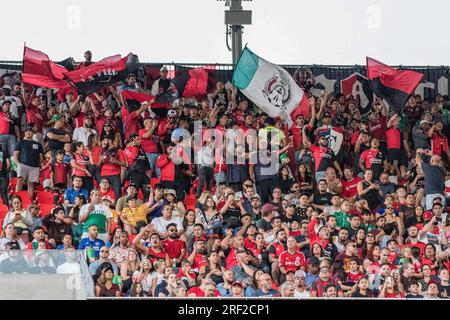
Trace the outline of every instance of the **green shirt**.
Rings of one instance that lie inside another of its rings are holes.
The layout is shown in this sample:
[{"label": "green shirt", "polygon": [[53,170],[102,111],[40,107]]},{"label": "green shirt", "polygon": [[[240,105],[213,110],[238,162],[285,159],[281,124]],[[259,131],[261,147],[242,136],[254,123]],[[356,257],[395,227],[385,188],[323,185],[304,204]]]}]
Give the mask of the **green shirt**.
[{"label": "green shirt", "polygon": [[376,226],[372,224],[367,224],[367,225],[363,223],[362,222],[361,227],[365,229],[366,234],[370,232],[372,230],[376,229]]},{"label": "green shirt", "polygon": [[[83,225],[83,232],[88,232],[89,227],[92,225],[97,225],[99,234],[104,234],[108,232],[106,229],[107,225],[107,220],[112,218],[112,214],[109,208],[103,205],[96,205],[93,211],[89,213],[89,214]],[[89,204],[85,204],[80,211],[80,216],[86,215],[88,210]]]},{"label": "green shirt", "polygon": [[340,228],[344,227],[348,229],[350,228],[350,224],[349,219],[350,221],[350,216],[348,213],[344,213],[341,211],[338,211],[333,213],[333,214],[336,218],[337,222],[337,226]]}]

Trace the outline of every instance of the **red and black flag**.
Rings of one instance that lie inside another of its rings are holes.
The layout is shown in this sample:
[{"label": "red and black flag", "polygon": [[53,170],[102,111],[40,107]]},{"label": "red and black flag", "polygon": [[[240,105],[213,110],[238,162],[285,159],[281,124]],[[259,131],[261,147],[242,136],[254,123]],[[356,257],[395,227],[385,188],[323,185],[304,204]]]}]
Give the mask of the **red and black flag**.
[{"label": "red and black flag", "polygon": [[370,85],[373,91],[377,96],[386,100],[396,113],[400,113],[404,108],[408,100],[424,77],[425,76],[421,73],[409,70],[397,70],[386,65],[374,59],[367,57],[367,74]]},{"label": "red and black flag", "polygon": [[208,83],[208,72],[202,68],[196,68],[184,72],[172,80],[172,84],[177,88],[179,98],[180,97],[196,97],[203,96],[207,93]]},{"label": "red and black flag", "polygon": [[[155,99],[155,97],[151,95],[134,91],[131,91],[125,90],[120,93],[125,101],[128,107],[129,112],[132,112],[138,110],[143,102],[148,102],[154,99]],[[156,100],[153,104],[152,102],[151,108],[154,109],[166,108],[170,105],[157,102]]]},{"label": "red and black flag", "polygon": [[25,47],[24,49],[23,64],[23,82],[32,85],[54,89],[60,89],[68,86],[67,82],[63,80],[65,71],[67,73],[67,69],[50,60],[48,56],[42,52]]},{"label": "red and black flag", "polygon": [[65,73],[66,79],[70,80],[79,91],[86,96],[96,92],[108,86],[113,85],[125,79],[130,73],[134,73],[141,67],[137,56],[131,53],[122,59],[120,55],[111,56],[89,66],[84,68]]}]

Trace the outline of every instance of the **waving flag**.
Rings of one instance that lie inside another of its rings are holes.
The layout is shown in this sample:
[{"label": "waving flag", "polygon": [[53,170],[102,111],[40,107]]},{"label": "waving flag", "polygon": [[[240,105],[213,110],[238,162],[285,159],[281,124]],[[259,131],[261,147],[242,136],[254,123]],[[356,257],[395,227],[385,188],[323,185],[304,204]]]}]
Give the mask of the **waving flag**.
[{"label": "waving flag", "polygon": [[84,68],[64,73],[65,77],[73,83],[77,87],[79,91],[85,95],[89,95],[102,89],[105,87],[112,85],[124,80],[130,73],[134,73],[141,67],[137,56],[131,53],[122,59],[120,55],[111,56],[89,66]]},{"label": "waving flag", "polygon": [[182,73],[171,81],[177,89],[180,97],[191,97],[202,96],[207,93],[208,81],[208,73],[202,68],[195,68]]},{"label": "waving flag", "polygon": [[333,128],[328,128],[318,129],[317,134],[318,137],[323,136],[327,137],[327,138],[329,142],[329,148],[335,153],[336,157],[340,152],[344,137],[343,131],[343,127],[331,127]]},{"label": "waving flag", "polygon": [[64,74],[67,70],[65,68],[50,60],[48,56],[42,52],[26,47],[24,48],[23,65],[23,82],[32,85],[54,89],[59,89],[67,87],[68,83],[63,80]]},{"label": "waving flag", "polygon": [[384,98],[396,112],[401,112],[404,108],[408,100],[424,77],[425,76],[421,73],[409,70],[397,70],[386,65],[374,59],[367,57],[367,73],[370,85],[374,93],[379,97]]},{"label": "waving flag", "polygon": [[259,57],[246,47],[243,51],[240,57],[233,75],[233,84],[248,98],[271,117],[279,117],[287,121],[290,128],[296,116],[300,114],[309,115],[309,105],[307,96],[304,91],[300,88],[292,77],[286,70]]},{"label": "waving flag", "polygon": [[[148,94],[125,90],[121,92],[122,97],[126,100],[128,107],[129,110],[136,110],[140,108],[141,103],[146,102],[148,102],[155,98],[154,96]],[[170,105],[168,104],[160,103],[156,100],[151,106],[152,109],[166,108]]]}]

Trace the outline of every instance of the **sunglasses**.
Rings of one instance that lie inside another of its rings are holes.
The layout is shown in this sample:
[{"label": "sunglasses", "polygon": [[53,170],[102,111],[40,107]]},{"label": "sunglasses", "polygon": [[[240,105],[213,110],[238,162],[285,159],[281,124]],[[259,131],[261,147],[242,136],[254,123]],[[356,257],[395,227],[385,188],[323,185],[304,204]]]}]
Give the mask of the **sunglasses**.
[{"label": "sunglasses", "polygon": [[243,186],[249,188],[253,187],[253,185],[247,185],[249,184]]}]

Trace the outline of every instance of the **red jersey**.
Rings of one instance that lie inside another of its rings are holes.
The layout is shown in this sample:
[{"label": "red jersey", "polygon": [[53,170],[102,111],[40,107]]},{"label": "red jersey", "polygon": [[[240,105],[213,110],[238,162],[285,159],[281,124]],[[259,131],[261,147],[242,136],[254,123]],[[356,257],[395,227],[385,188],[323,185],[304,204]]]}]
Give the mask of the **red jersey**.
[{"label": "red jersey", "polygon": [[231,268],[237,264],[236,256],[236,252],[237,252],[236,248],[231,248],[229,253],[226,258],[226,268],[227,270]]},{"label": "red jersey", "polygon": [[392,127],[386,131],[387,149],[400,149],[401,147],[401,136],[400,131],[398,128]]},{"label": "red jersey", "polygon": [[343,179],[342,178],[341,182],[343,189],[342,194],[341,192],[341,197],[347,198],[351,198],[356,196],[357,194],[357,184],[361,181],[363,181],[364,180],[358,177],[353,177],[355,178],[351,181],[347,181]]},{"label": "red jersey", "polygon": [[386,132],[387,120],[385,116],[380,116],[379,120],[371,121],[370,126],[370,131],[373,137],[377,138],[381,141],[385,141],[386,139]]},{"label": "red jersey", "polygon": [[431,142],[433,155],[437,155],[441,156],[443,152],[444,154],[448,152],[449,143],[448,145],[448,138],[444,135],[440,135],[439,133],[435,132],[434,132],[432,136]]},{"label": "red jersey", "polygon": [[406,243],[402,246],[415,247],[416,247],[420,249],[420,253],[421,255],[424,254],[425,243],[424,243],[420,241],[418,241],[418,242],[414,244],[410,243]]},{"label": "red jersey", "polygon": [[[205,295],[204,291],[199,288],[201,287],[192,287],[192,288],[188,290],[187,294],[189,295],[193,293],[197,296],[195,297],[205,297]],[[214,294],[215,297],[219,297],[221,296],[219,290],[218,292],[217,288]]]},{"label": "red jersey", "polygon": [[166,253],[163,249],[161,252],[155,252],[153,248],[148,248],[148,251],[147,258],[153,262],[151,263],[157,262],[155,261],[165,262],[166,257]]},{"label": "red jersey", "polygon": [[247,237],[248,238],[245,238],[244,242],[244,246],[246,249],[250,249],[256,247],[256,246],[255,242],[251,240],[251,239]]},{"label": "red jersey", "polygon": [[356,283],[360,280],[359,279],[365,276],[363,273],[358,272],[356,273],[355,273],[350,272],[346,273],[347,278],[345,282],[349,282]]},{"label": "red jersey", "polygon": [[108,196],[114,201],[116,197],[114,191],[110,188],[108,191],[104,192],[100,190],[99,189],[100,193],[100,198],[103,198],[104,196]]},{"label": "red jersey", "polygon": [[8,135],[11,133],[11,129],[13,126],[13,122],[8,113],[0,112],[0,134],[3,135]]},{"label": "red jersey", "polygon": [[334,161],[336,160],[335,155],[333,151],[327,147],[317,146],[311,144],[309,149],[313,154],[315,166],[315,171],[326,171],[327,168],[335,166],[333,165]]},{"label": "red jersey", "polygon": [[26,112],[26,119],[27,123],[34,123],[35,127],[38,132],[42,132],[43,130],[43,125],[45,114],[42,110],[32,104],[31,104],[27,107]]},{"label": "red jersey", "polygon": [[291,254],[286,250],[279,255],[279,265],[280,267],[284,267],[286,268],[286,272],[291,271],[296,271],[300,269],[302,267],[306,267],[306,260],[304,254],[298,251],[297,251],[293,254]]},{"label": "red jersey", "polygon": [[283,244],[277,243],[273,243],[268,247],[269,255],[274,257],[277,259],[279,259],[281,253],[284,253],[282,252],[286,251],[286,246]]},{"label": "red jersey", "polygon": [[[86,169],[87,167],[90,163],[88,151],[83,151],[81,154],[77,153],[73,153],[73,155],[76,165],[77,165],[83,169]],[[72,175],[83,177],[87,176],[87,173],[83,170],[79,170],[72,167]]]},{"label": "red jersey", "polygon": [[[106,162],[108,163],[103,164],[101,168],[101,175],[102,177],[107,176],[120,175],[121,171],[121,167],[122,166]],[[116,155],[116,159],[119,161],[124,162],[126,161],[125,156],[123,150],[119,149],[115,153]]]},{"label": "red jersey", "polygon": [[165,250],[169,256],[170,259],[178,259],[180,256],[181,250],[186,248],[186,245],[184,241],[178,239],[172,240],[166,239],[162,241],[163,247],[164,245]]},{"label": "red jersey", "polygon": [[67,175],[69,171],[69,169],[68,165],[64,163],[59,163],[57,162],[53,164],[53,170],[54,174],[53,181],[55,185],[58,184],[67,185]]},{"label": "red jersey", "polygon": [[207,263],[206,256],[201,254],[196,254],[194,258],[194,262],[193,263],[192,268],[200,270],[202,267],[207,266]]},{"label": "red jersey", "polygon": [[196,280],[197,277],[195,272],[191,271],[190,270],[187,276],[181,268],[180,267],[177,275],[178,280],[180,278],[189,277],[193,279],[194,280]]},{"label": "red jersey", "polygon": [[[40,170],[40,174],[43,180],[51,179],[52,168],[51,165],[46,168],[47,169],[42,169]],[[45,160],[44,159],[41,168],[47,164],[48,162]]]},{"label": "red jersey", "polygon": [[125,126],[126,130],[125,131],[125,141],[128,141],[132,133],[136,133],[138,132],[140,128],[139,121],[139,115],[136,110],[135,112],[129,113],[127,117],[126,116]]},{"label": "red jersey", "polygon": [[140,129],[139,132],[139,136],[141,140],[141,146],[145,153],[158,153],[158,151],[159,135],[158,137],[154,131],[154,134],[149,138],[145,138],[143,137],[146,132],[146,130],[144,129]]}]

